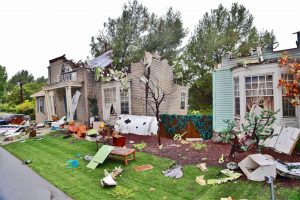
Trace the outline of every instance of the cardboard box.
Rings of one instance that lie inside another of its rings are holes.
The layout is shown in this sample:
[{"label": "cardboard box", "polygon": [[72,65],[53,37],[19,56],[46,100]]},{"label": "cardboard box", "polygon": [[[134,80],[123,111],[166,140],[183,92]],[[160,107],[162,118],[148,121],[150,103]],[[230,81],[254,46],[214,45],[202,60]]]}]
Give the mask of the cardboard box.
[{"label": "cardboard box", "polygon": [[275,180],[276,176],[276,168],[275,164],[273,160],[269,159],[261,154],[253,154],[248,156],[238,164],[238,165],[247,177],[249,180],[258,181],[264,181],[266,176],[272,176]]}]

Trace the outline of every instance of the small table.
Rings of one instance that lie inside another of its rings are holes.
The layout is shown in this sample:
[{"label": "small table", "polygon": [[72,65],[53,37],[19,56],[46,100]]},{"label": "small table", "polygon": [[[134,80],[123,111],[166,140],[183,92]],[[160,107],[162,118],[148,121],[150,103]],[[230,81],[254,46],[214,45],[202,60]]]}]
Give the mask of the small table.
[{"label": "small table", "polygon": [[110,154],[110,156],[114,156],[121,157],[123,158],[126,166],[128,165],[128,161],[132,160],[136,160],[135,151],[135,149],[125,148],[115,147],[115,148]]}]

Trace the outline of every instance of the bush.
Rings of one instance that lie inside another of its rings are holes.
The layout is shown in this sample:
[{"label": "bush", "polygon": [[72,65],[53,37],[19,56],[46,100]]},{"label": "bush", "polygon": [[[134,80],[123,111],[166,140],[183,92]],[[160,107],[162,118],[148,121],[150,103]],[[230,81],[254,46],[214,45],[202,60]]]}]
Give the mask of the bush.
[{"label": "bush", "polygon": [[200,115],[198,114],[205,115],[211,115],[212,113],[212,109],[213,108],[209,107],[208,108],[200,110],[188,110],[188,114],[195,115]]},{"label": "bush", "polygon": [[35,115],[35,101],[33,101],[25,100],[23,103],[16,106],[16,112],[22,114],[28,115],[33,119]]},{"label": "bush", "polygon": [[15,113],[16,111],[16,110],[15,106],[11,105],[7,103],[2,103],[4,104],[0,104],[0,112]]}]

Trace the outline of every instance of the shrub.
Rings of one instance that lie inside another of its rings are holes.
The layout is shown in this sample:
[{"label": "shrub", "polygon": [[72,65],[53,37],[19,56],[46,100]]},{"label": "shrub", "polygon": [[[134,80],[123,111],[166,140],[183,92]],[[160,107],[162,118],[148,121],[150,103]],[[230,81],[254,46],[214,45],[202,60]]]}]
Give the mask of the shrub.
[{"label": "shrub", "polygon": [[15,113],[16,111],[16,110],[15,106],[11,105],[7,103],[2,103],[4,104],[0,104],[0,112],[2,112]]},{"label": "shrub", "polygon": [[25,100],[23,103],[16,106],[16,112],[22,114],[28,115],[32,118],[34,118],[35,110],[35,101],[33,101]]}]

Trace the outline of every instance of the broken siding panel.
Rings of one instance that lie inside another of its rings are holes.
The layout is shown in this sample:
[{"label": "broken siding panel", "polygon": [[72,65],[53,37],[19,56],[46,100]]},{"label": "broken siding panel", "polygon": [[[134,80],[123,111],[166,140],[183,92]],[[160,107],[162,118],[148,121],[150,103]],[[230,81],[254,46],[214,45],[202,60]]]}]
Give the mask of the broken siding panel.
[{"label": "broken siding panel", "polygon": [[233,120],[233,84],[232,73],[230,69],[226,69],[228,70],[219,70],[214,72],[213,75],[213,127],[214,131],[220,132],[221,131],[228,126],[227,125],[223,120]]},{"label": "broken siding panel", "polygon": [[291,59],[299,58],[300,56],[300,50],[299,48],[295,48],[295,49],[284,50],[280,51],[275,51],[269,50],[267,49],[263,51],[263,56],[265,61],[268,61],[270,59],[276,59],[281,56],[284,51],[287,51],[289,56],[290,56]]}]

